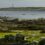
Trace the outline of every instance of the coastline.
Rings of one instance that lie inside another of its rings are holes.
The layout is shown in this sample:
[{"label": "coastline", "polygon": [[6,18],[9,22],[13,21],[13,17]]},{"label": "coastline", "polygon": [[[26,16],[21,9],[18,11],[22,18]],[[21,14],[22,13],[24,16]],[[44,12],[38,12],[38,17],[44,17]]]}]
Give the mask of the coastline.
[{"label": "coastline", "polygon": [[45,7],[8,7],[6,8],[0,8],[0,11],[45,11]]}]

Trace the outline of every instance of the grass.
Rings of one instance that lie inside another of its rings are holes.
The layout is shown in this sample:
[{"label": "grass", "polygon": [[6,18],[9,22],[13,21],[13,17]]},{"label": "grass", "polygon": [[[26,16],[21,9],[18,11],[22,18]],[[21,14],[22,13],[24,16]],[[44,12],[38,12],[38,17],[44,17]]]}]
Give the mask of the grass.
[{"label": "grass", "polygon": [[9,34],[16,35],[18,33],[23,34],[26,38],[28,41],[33,41],[34,40],[38,41],[42,38],[40,37],[45,37],[45,32],[44,34],[40,33],[40,30],[36,31],[32,31],[26,30],[15,30],[17,31],[6,33],[8,32],[2,33],[4,32],[0,32],[0,38],[4,38],[5,35],[11,35]]}]

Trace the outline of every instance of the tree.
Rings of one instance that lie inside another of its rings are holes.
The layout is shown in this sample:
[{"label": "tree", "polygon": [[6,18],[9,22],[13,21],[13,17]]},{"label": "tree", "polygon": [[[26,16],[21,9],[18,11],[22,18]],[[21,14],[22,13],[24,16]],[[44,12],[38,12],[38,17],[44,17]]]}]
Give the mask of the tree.
[{"label": "tree", "polygon": [[16,38],[15,37],[16,41],[20,42],[23,41],[24,41],[24,36],[20,34],[18,34],[15,36]]},{"label": "tree", "polygon": [[43,39],[39,41],[39,45],[45,45],[45,39]]},{"label": "tree", "polygon": [[5,35],[5,41],[10,41],[10,42],[14,41],[14,36],[12,35]]}]

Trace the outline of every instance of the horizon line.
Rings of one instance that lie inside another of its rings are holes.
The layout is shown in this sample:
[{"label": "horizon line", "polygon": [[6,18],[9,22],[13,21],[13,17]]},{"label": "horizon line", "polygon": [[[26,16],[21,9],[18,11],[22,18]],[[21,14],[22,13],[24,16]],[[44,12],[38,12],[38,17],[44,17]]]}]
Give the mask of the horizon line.
[{"label": "horizon line", "polygon": [[[0,7],[1,8],[21,8],[19,7]],[[45,7],[45,6],[29,6],[30,7]],[[27,6],[23,6],[23,7],[27,7]]]}]

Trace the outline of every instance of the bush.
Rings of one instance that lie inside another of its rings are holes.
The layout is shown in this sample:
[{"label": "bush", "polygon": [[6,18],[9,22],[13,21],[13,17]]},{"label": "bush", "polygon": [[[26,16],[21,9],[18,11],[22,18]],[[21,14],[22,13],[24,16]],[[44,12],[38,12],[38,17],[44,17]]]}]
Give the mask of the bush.
[{"label": "bush", "polygon": [[39,41],[39,45],[45,45],[45,39],[43,39]]}]

